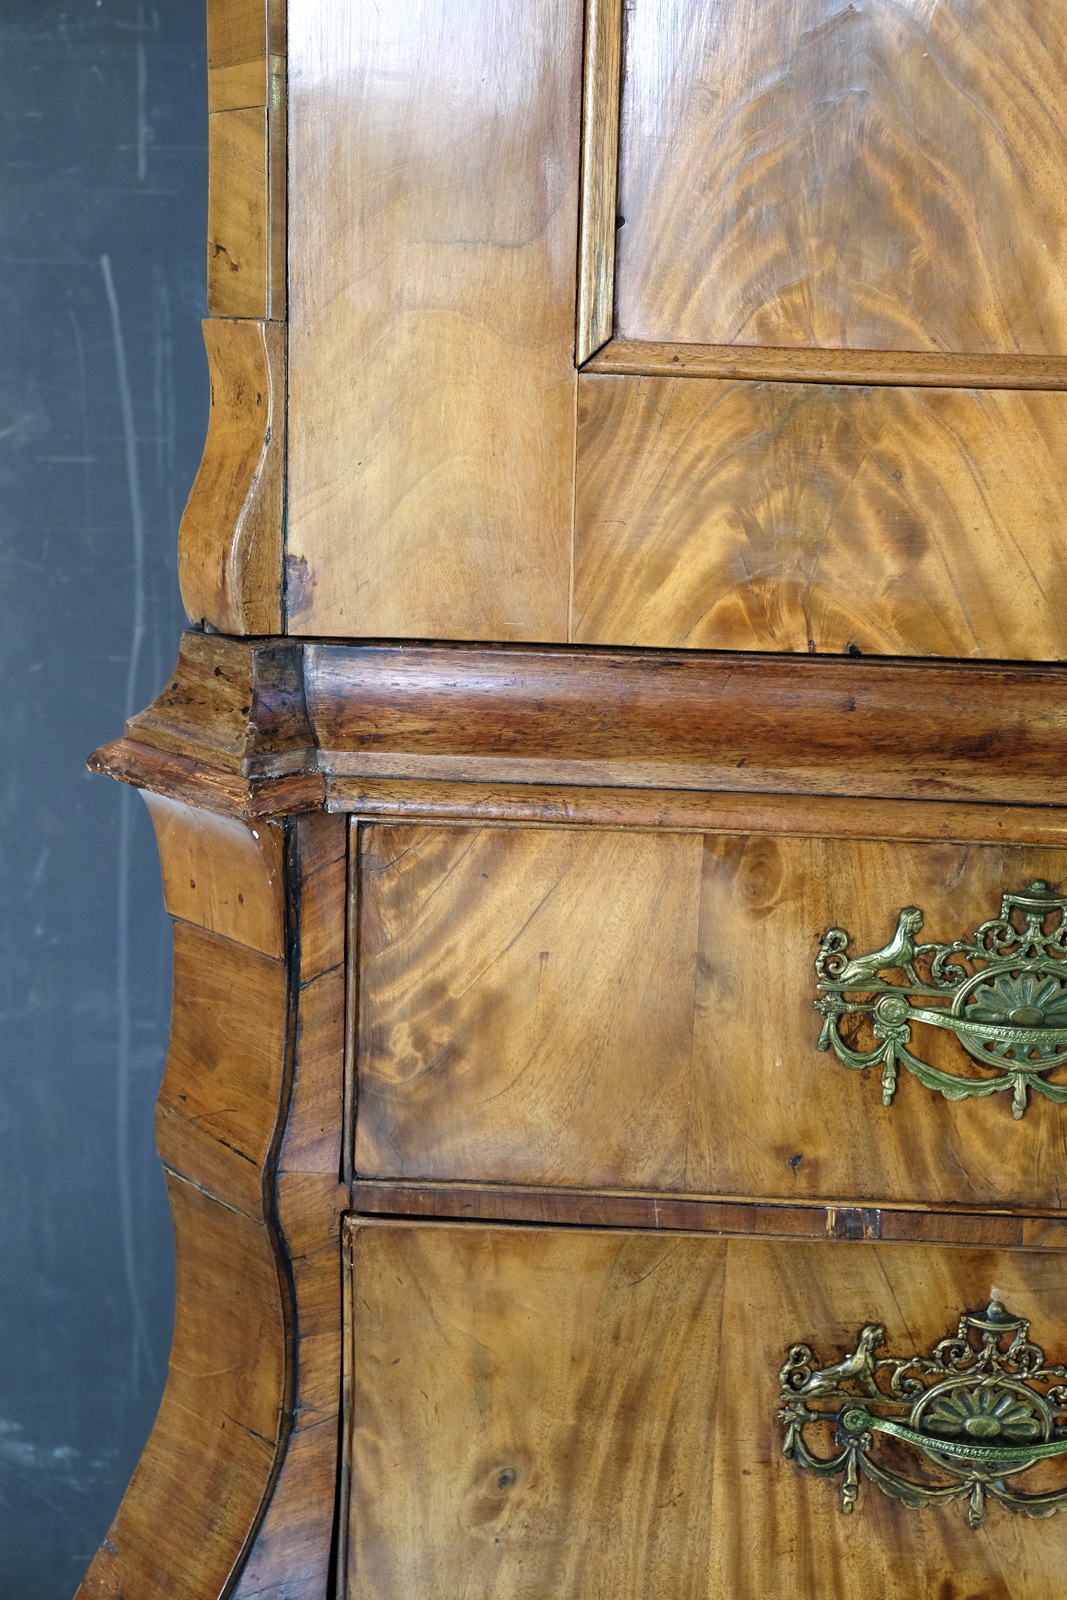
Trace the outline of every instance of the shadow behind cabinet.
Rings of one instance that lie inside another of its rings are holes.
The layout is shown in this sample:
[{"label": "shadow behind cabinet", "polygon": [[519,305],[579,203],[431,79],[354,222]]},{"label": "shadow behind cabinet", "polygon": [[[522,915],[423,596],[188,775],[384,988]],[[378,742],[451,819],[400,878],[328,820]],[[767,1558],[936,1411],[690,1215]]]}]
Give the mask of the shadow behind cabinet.
[{"label": "shadow behind cabinet", "polygon": [[1067,419],[1067,24],[1054,0],[947,0],[935,7],[792,0],[538,0],[520,8],[433,0],[209,0],[211,423],[179,539],[190,627],[168,686],[91,764],[143,790],[156,826],[175,939],[174,1030],[158,1116],[178,1241],[178,1315],[169,1381],[157,1424],[81,1599],[472,1600],[858,1600],[861,1595],[1044,1600],[1067,1593],[1058,1510],[1067,1494],[1067,1286],[1062,1199],[1067,1082],[1067,874],[1063,442]]}]

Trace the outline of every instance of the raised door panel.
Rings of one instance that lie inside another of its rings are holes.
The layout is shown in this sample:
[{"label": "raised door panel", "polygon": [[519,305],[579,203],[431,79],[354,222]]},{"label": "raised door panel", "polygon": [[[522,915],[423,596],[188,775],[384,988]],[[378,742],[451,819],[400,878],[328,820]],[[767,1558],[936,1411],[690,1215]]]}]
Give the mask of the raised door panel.
[{"label": "raised door panel", "polygon": [[[1063,1533],[1056,1521],[1031,1522],[991,1503],[980,1533],[968,1529],[964,1502],[911,1511],[863,1481],[852,1517],[840,1513],[840,1478],[822,1481],[782,1457],[778,1375],[790,1345],[805,1341],[829,1364],[856,1348],[860,1327],[878,1321],[893,1355],[927,1352],[995,1291],[1014,1315],[1028,1318],[1054,1361],[1067,1310],[1062,1262],[1056,1254],[899,1245],[780,1242],[515,1227],[360,1223],[353,1230],[352,1323],[349,1336],[351,1495],[348,1511],[347,1600],[546,1600],[799,1600],[913,1600],[918,1594],[945,1600],[1047,1600],[1061,1589]],[[893,1463],[928,1483],[939,1478],[910,1452]],[[1042,1468],[1041,1489],[1063,1484],[1062,1464]]]},{"label": "raised door panel", "polygon": [[865,349],[1062,353],[1067,347],[1067,133],[1067,17],[1055,0],[946,0],[940,4],[842,4],[837,0],[726,0],[709,7],[682,0],[635,0],[627,9],[620,150],[617,332],[628,339]]},{"label": "raised door panel", "polygon": [[[952,942],[998,914],[1002,892],[1067,874],[1063,850],[731,833],[719,835],[375,824],[362,829],[352,947],[359,987],[357,1171],[368,1178],[572,1185],[716,1195],[1048,1208],[1062,1203],[1065,1108],[1032,1091],[1023,1116],[1014,1117],[1010,1084],[986,1098],[946,1099],[903,1070],[892,1105],[882,1105],[878,1069],[851,1070],[819,1045],[815,956],[827,928],[845,926],[854,952],[881,951],[905,906],[925,912],[922,940]],[[913,1053],[935,1069],[990,1083],[991,1077],[945,1028],[914,1024]],[[857,1049],[878,1045],[863,1023],[845,1026]],[[1062,1084],[1064,1069],[1054,1066],[1045,1081]]]}]

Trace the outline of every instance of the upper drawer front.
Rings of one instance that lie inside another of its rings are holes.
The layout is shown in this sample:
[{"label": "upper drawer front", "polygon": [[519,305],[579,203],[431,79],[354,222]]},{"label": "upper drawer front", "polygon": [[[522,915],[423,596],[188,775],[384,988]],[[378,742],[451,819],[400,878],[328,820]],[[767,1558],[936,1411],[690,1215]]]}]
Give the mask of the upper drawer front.
[{"label": "upper drawer front", "polygon": [[[961,1312],[982,1312],[997,1297],[1054,1364],[1064,1359],[1065,1274],[1059,1253],[671,1236],[598,1230],[398,1224],[361,1226],[354,1234],[353,1322],[347,1352],[352,1382],[348,1600],[758,1600],[1057,1600],[1064,1594],[1062,1517],[1031,1522],[989,1496],[980,1533],[967,1528],[968,1486],[884,1432],[868,1436],[870,1462],[962,1497],[911,1510],[862,1477],[853,1515],[840,1515],[844,1470],[824,1481],[784,1457],[779,1374],[791,1346],[804,1344],[827,1379],[794,1404],[821,1412],[859,1405],[909,1421],[909,1404],[881,1406],[858,1374],[839,1373],[840,1392],[827,1369],[866,1349],[872,1361],[926,1357],[959,1326]],[[976,1444],[965,1423],[982,1409],[973,1350],[981,1331],[948,1383],[947,1437]],[[996,1407],[1017,1405],[1008,1434],[1034,1436],[1039,1407],[1004,1362],[1009,1382],[996,1390]],[[1064,1492],[1063,1456],[1006,1479],[1009,1493]],[[836,1455],[829,1425],[804,1423],[802,1440],[819,1459]],[[807,1381],[794,1365],[793,1394]]]},{"label": "upper drawer front", "polygon": [[[850,1070],[829,1050],[820,1053],[815,958],[826,930],[837,925],[851,933],[850,953],[881,951],[893,934],[901,908],[920,907],[926,920],[915,942],[952,942],[998,914],[1003,892],[1067,876],[1067,851],[1050,848],[765,835],[375,824],[360,829],[356,956],[359,977],[357,1171],[369,1177],[581,1185],[712,1194],[1048,1207],[1060,1204],[1067,1109],[1034,1092],[1016,1119],[1010,1091],[951,1102],[903,1069],[892,1104],[882,1105],[881,1067]],[[989,1081],[990,1077],[949,1029],[913,1022],[910,1050],[935,1070]],[[882,1043],[862,1021],[842,1027],[859,1050]],[[1035,999],[1021,993],[1005,1000],[1008,1011]],[[1053,1067],[1046,1081],[1063,1083],[1065,1070]]]}]

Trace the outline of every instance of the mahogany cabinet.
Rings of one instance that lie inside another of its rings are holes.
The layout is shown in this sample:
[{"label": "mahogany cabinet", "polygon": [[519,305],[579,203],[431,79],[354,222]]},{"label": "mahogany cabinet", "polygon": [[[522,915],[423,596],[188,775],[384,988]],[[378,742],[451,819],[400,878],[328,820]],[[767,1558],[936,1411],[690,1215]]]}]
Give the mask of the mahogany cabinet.
[{"label": "mahogany cabinet", "polygon": [[1067,494],[1067,15],[1055,1],[535,0],[208,0],[211,146],[208,264],[212,419],[178,543],[188,628],[166,687],[90,765],[142,789],[157,829],[175,956],[173,1035],[157,1120],[178,1238],[178,1309],[169,1380],[156,1426],[80,1600],[867,1600],[1053,1600],[1067,1585],[1067,855]]}]

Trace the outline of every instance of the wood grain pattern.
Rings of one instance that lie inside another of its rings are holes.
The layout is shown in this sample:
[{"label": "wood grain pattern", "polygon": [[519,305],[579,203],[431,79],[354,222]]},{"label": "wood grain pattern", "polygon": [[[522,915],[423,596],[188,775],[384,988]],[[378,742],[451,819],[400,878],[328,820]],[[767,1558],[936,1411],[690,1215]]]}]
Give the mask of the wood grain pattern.
[{"label": "wood grain pattern", "polygon": [[304,696],[302,646],[277,639],[252,643],[191,630],[182,635],[177,664],[160,694],[152,704],[127,722],[127,737],[247,777],[298,775],[314,769],[314,733],[310,725]]},{"label": "wood grain pattern", "polygon": [[770,1204],[731,1199],[580,1189],[357,1179],[352,1186],[352,1207],[358,1215],[488,1222],[511,1222],[588,1227],[686,1231],[725,1235],[753,1235],[836,1240],[850,1243],[863,1238],[933,1243],[1064,1249],[1066,1227],[1060,1215],[1022,1216],[993,1211],[969,1212],[951,1207],[933,1214],[916,1208]]},{"label": "wood grain pattern", "polygon": [[282,537],[285,458],[285,329],[281,323],[215,319],[203,322],[211,382],[211,407],[203,457],[180,525],[178,566],[183,601],[190,620],[228,634],[274,634],[282,632]]},{"label": "wood grain pattern", "polygon": [[706,1432],[714,1410],[717,1335],[726,1246],[710,1241],[455,1227],[439,1230],[367,1225],[355,1237],[352,1481],[348,1587],[349,1600],[454,1600],[499,1600],[582,1600],[591,1595],[687,1597],[700,1592],[707,1559],[708,1493],[693,1493],[707,1455]]},{"label": "wood grain pattern", "polygon": [[677,0],[640,0],[627,10],[619,203],[626,220],[617,240],[617,330],[623,338],[701,343],[1050,354],[1067,351],[1067,138],[1060,109],[1067,94],[1067,20],[1060,8],[1033,0],[945,0],[936,6],[840,5],[834,0],[734,0],[707,9]]},{"label": "wood grain pattern", "polygon": [[[173,674],[157,700],[128,724],[129,735],[91,757],[93,769],[228,814],[252,817],[321,808],[377,810],[402,783],[421,815],[436,804],[449,814],[670,826],[719,825],[716,792],[794,794],[1058,808],[1067,749],[1064,668],[702,652],[648,653],[519,647],[472,649],[235,639],[187,632]],[[1057,816],[966,816],[948,806],[942,818],[963,837],[1057,838]],[[932,812],[887,811],[875,833],[949,837]],[[848,834],[864,828],[875,810],[843,807],[835,814]],[[817,810],[800,807],[798,827],[818,830]],[[766,826],[767,809],[755,808],[753,827]]]},{"label": "wood grain pattern", "polygon": [[[841,1516],[833,1488],[784,1461],[772,1398],[782,1352],[794,1340],[807,1341],[831,1362],[853,1347],[857,1330],[866,1320],[881,1320],[894,1350],[926,1350],[956,1326],[959,1309],[983,1308],[994,1290],[1015,1313],[1032,1318],[1034,1336],[1061,1360],[1067,1304],[1062,1258],[1058,1254],[863,1244],[844,1249],[826,1244],[737,1242],[729,1241],[722,1326],[723,1362],[710,1447],[712,1550],[706,1578],[708,1596],[727,1593],[739,1600],[789,1600],[810,1595],[822,1600],[903,1600],[922,1595],[944,1600],[1042,1600],[1062,1586],[1063,1530],[1054,1518],[1041,1524],[1005,1513],[972,1534],[959,1507],[914,1513],[865,1484],[852,1517]],[[1045,1479],[1050,1488],[1064,1483],[1062,1467]]]},{"label": "wood grain pattern", "polygon": [[277,1160],[275,1194],[282,1248],[292,1278],[290,1428],[264,1517],[233,1592],[233,1600],[323,1600],[330,1585],[337,1489],[341,1353],[341,1218],[349,1199],[339,1182],[344,1037],[344,983],[346,831],[342,818],[302,817],[291,825],[291,869],[298,885],[295,975],[299,986],[291,1099]]},{"label": "wood grain pattern", "polygon": [[164,901],[170,915],[274,958],[285,955],[284,898],[284,833],[281,825],[272,821],[251,827],[239,820],[186,805],[168,797],[146,792],[144,797],[155,826],[163,875]]},{"label": "wood grain pattern", "polygon": [[760,1600],[938,1597],[942,1600],[1046,1600],[1060,1584],[1063,1530],[1000,1513],[973,1536],[957,1506],[915,1514],[863,1484],[860,1505],[849,1520],[838,1512],[835,1489],[782,1460],[776,1377],[788,1345],[804,1339],[831,1361],[853,1346],[859,1326],[878,1318],[901,1353],[928,1347],[954,1328],[961,1309],[986,1303],[993,1287],[1054,1351],[1067,1308],[1061,1262],[1055,1254],[866,1243],[839,1245],[527,1228],[363,1223],[354,1228],[352,1492],[347,1600],[450,1600],[461,1591],[468,1600],[585,1600],[589,1597]]},{"label": "wood grain pattern", "polygon": [[558,785],[457,783],[335,778],[327,781],[326,806],[332,812],[347,811],[365,819],[546,826],[626,827],[671,832],[764,832],[839,838],[871,838],[945,842],[1067,845],[1067,810],[1033,807],[976,805],[752,793],[704,794],[673,790],[581,788]]},{"label": "wood grain pattern", "polygon": [[[381,824],[362,827],[359,931],[360,1042],[356,1169],[362,1177],[594,1187],[778,1199],[1055,1209],[1063,1205],[1063,1109],[1035,1096],[1020,1123],[1004,1097],[949,1103],[904,1073],[892,1107],[882,1107],[878,1083],[819,1051],[814,956],[827,927],[846,926],[858,951],[882,946],[902,905],[923,907],[926,938],[951,941],[995,914],[1004,888],[1067,875],[1067,856],[1050,849],[758,836],[663,835]],[[946,1070],[977,1072],[950,1034],[923,1027],[920,1055]]]},{"label": "wood grain pattern", "polygon": [[710,789],[747,789],[1046,804],[1059,803],[1067,748],[1064,668],[823,659],[752,654],[641,653],[529,648],[470,649],[357,646],[308,642],[304,649],[304,688],[324,772],[379,777]]},{"label": "wood grain pattern", "polygon": [[211,112],[269,104],[269,75],[284,76],[285,0],[207,0],[208,107]]},{"label": "wood grain pattern", "polygon": [[574,0],[555,0],[520,8],[492,0],[458,10],[447,0],[383,0],[376,6],[341,7],[292,0],[288,16],[292,149],[288,627],[295,634],[565,639],[573,497],[573,409],[582,14]]},{"label": "wood grain pattern", "polygon": [[832,383],[837,384],[1049,390],[1067,389],[1067,361],[1061,356],[979,355],[944,352],[875,351],[843,349],[770,348],[744,345],[701,345],[613,339],[586,361],[584,371],[592,373],[677,377],[696,376],[778,382]]},{"label": "wood grain pattern", "polygon": [[614,312],[614,277],[622,26],[622,0],[586,0],[581,163],[581,197],[576,362],[580,365],[611,338]]},{"label": "wood grain pattern", "polygon": [[580,642],[651,646],[841,652],[1056,660],[1067,654],[1067,638],[1059,598],[1067,589],[1067,553],[1061,536],[1067,512],[1059,463],[1067,422],[1067,398],[1059,394],[733,383],[712,380],[583,376],[581,380],[575,555],[574,638]]},{"label": "wood grain pattern", "polygon": [[93,752],[85,763],[90,770],[191,805],[248,821],[322,809],[327,794],[322,776],[315,772],[273,779],[248,779],[184,755],[163,753],[140,741],[119,739]]},{"label": "wood grain pattern", "polygon": [[159,1417],[112,1528],[79,1593],[82,1600],[119,1600],[171,1592],[177,1573],[187,1600],[321,1600],[327,1581],[334,1522],[340,1362],[340,1217],[347,1199],[338,1182],[342,1069],[345,830],[340,819],[313,816],[285,826],[253,825],[197,815],[188,808],[153,800],[169,903],[175,912],[175,993],[171,1045],[157,1117],[159,1147],[171,1185],[179,1263],[176,1329],[168,1382]]}]

